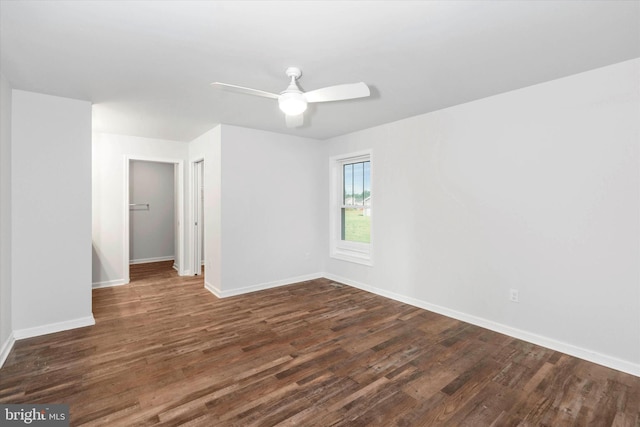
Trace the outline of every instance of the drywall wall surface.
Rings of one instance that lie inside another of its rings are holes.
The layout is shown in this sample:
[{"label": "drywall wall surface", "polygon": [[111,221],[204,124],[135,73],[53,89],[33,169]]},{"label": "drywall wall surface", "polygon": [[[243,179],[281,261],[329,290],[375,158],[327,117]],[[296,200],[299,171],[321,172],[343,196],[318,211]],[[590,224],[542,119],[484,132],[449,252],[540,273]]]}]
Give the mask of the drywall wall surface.
[{"label": "drywall wall surface", "polygon": [[186,142],[161,140],[121,135],[97,133],[93,135],[92,145],[93,149],[92,165],[93,207],[92,227],[93,245],[93,269],[92,280],[94,286],[106,286],[122,284],[128,282],[128,260],[124,260],[125,246],[129,244],[124,234],[124,215],[128,213],[128,200],[126,200],[125,168],[127,164],[126,159],[153,159],[161,161],[178,159],[186,162],[188,155],[188,146]]},{"label": "drywall wall surface", "polygon": [[175,229],[174,164],[156,162],[131,160],[129,168],[129,200],[132,205],[129,209],[130,244],[129,257],[131,263],[153,262],[161,260],[174,259],[175,255]]},{"label": "drywall wall surface", "polygon": [[93,323],[91,308],[91,106],[89,102],[22,91],[12,90],[11,202],[12,236],[12,271],[13,327],[17,337],[24,337]]},{"label": "drywall wall surface", "polygon": [[[3,356],[1,349],[9,346],[12,334],[11,274],[11,96],[12,88],[7,79],[0,72],[0,358]],[[2,365],[4,359],[0,359],[0,366]]]},{"label": "drywall wall surface", "polygon": [[[222,188],[221,173],[222,169],[221,148],[221,126],[217,126],[189,143],[189,201],[195,196],[193,182],[193,162],[204,160],[204,237],[203,242],[206,265],[204,273],[205,285],[215,294],[220,295],[221,289],[222,256],[221,237],[221,194]],[[191,225],[193,223],[195,213],[193,209],[193,205],[190,201],[187,206]],[[193,227],[189,227],[190,249],[195,241]]]},{"label": "drywall wall surface", "polygon": [[[639,169],[640,117],[639,83],[640,58],[328,140],[326,157],[366,149],[373,149],[373,206],[374,266],[368,267],[330,258],[326,249],[325,254],[327,273],[390,296],[560,348],[640,375]],[[511,289],[518,291],[519,303],[509,301]]]},{"label": "drywall wall surface", "polygon": [[317,209],[325,190],[321,185],[326,166],[325,159],[320,155],[322,142],[316,140],[231,126],[221,125],[222,154],[221,197],[222,275],[221,284],[223,292],[234,292],[305,277],[320,272],[321,265],[319,253],[322,249],[320,237],[325,226],[326,212]]}]

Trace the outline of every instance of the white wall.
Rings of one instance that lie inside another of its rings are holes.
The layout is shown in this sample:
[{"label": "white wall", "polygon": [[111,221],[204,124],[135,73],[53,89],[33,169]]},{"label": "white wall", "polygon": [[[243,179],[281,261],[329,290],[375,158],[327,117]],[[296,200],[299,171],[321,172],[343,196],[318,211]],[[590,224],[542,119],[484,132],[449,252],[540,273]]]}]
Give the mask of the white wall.
[{"label": "white wall", "polygon": [[[221,288],[217,290],[223,296],[235,294],[283,283],[289,283],[311,277],[322,271],[323,234],[326,212],[318,209],[324,196],[323,183],[326,165],[321,153],[323,143],[315,140],[231,126],[221,125],[221,132],[221,240]],[[205,188],[209,189],[209,181],[205,181]],[[208,221],[205,225],[205,233],[209,228]]]},{"label": "white wall", "polygon": [[205,236],[204,240],[206,259],[205,280],[207,288],[219,296],[226,296],[318,276],[322,270],[324,235],[326,213],[318,208],[323,198],[319,191],[324,185],[325,173],[322,144],[318,141],[266,132],[221,125],[188,143],[156,140],[119,135],[95,134],[93,144],[93,243],[94,255],[93,286],[105,286],[126,283],[129,274],[122,269],[123,227],[122,209],[124,197],[123,167],[126,155],[153,158],[188,158],[185,173],[186,191],[185,198],[186,224],[186,251],[189,258],[193,241],[191,196],[192,188],[192,162],[204,159],[205,211]]},{"label": "white wall", "polygon": [[[326,250],[326,270],[330,276],[396,298],[598,362],[640,375],[639,169],[640,115],[639,82],[640,60],[633,60],[329,140],[326,157],[372,147],[374,158],[374,267],[367,267],[329,258]],[[519,290],[520,303],[509,302],[509,289]]]},{"label": "white wall", "polygon": [[[220,206],[222,184],[221,179],[222,162],[221,155],[221,126],[217,126],[189,143],[189,202],[188,206],[189,218],[189,223],[193,225],[195,214],[191,201],[194,196],[193,179],[193,162],[204,160],[204,238],[205,270],[204,274],[205,286],[213,292],[219,294],[219,290],[222,289],[221,282],[222,261],[221,236],[221,204]],[[189,240],[192,245],[195,240],[193,227],[189,227]]]},{"label": "white wall", "polygon": [[0,72],[0,237],[0,368],[4,362],[13,343],[12,324],[11,288],[11,97],[12,89],[7,79]]},{"label": "white wall", "polygon": [[130,203],[137,204],[148,204],[148,206],[134,206],[129,209],[130,221],[130,244],[129,257],[131,263],[138,263],[174,259],[175,253],[175,229],[174,168],[174,164],[131,160],[130,164],[129,183],[129,195]]},{"label": "white wall", "polygon": [[110,134],[94,134],[92,143],[93,151],[92,168],[93,176],[93,218],[92,225],[93,247],[93,274],[92,279],[94,287],[123,284],[128,282],[128,262],[124,262],[125,246],[128,250],[128,239],[124,236],[125,220],[124,214],[128,215],[128,208],[125,193],[125,169],[126,157],[151,160],[179,160],[185,162],[188,158],[188,144],[184,142],[163,140]]},{"label": "white wall", "polygon": [[93,324],[91,304],[91,106],[89,102],[14,90],[12,94],[11,201],[12,307],[13,327],[16,338],[20,338]]}]

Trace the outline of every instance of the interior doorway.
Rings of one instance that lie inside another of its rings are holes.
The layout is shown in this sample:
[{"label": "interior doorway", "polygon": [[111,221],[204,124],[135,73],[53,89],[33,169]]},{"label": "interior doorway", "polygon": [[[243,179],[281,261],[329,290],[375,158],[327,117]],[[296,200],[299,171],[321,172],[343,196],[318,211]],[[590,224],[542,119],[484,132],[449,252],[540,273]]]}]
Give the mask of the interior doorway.
[{"label": "interior doorway", "polygon": [[194,252],[192,270],[196,276],[203,274],[203,266],[205,262],[204,233],[204,160],[199,160],[192,163],[193,177],[193,214],[194,218],[193,225],[193,254]]},{"label": "interior doorway", "polygon": [[130,264],[144,264],[163,261],[175,261],[176,236],[175,181],[175,165],[170,163],[130,160],[129,184],[130,202],[129,207],[130,235],[129,242]]},{"label": "interior doorway", "polygon": [[[171,211],[172,222],[163,226],[172,228],[165,233],[163,245],[167,244],[173,247],[173,267],[177,270],[179,275],[184,275],[185,266],[184,262],[183,201],[183,161],[178,159],[168,159],[141,157],[127,157],[125,159],[125,203],[124,228],[123,269],[126,273],[126,283],[130,282],[130,272],[129,267],[132,262],[137,263],[165,261],[169,255],[157,256],[150,256],[140,255],[140,244],[136,247],[132,239],[132,233],[136,232],[136,222],[132,219],[132,215],[143,215],[147,214],[145,219],[149,219],[151,213],[155,213],[159,207],[158,203],[137,197],[138,193],[132,186],[136,170],[132,171],[132,165],[137,166],[148,167],[155,164],[172,170],[172,174],[166,178],[166,182],[154,182],[153,174],[149,175],[145,181],[136,184],[151,187],[163,187],[150,189],[171,193],[173,204]],[[156,241],[160,230],[155,227],[156,233],[148,236],[154,238],[149,238],[142,246],[153,248],[161,245]],[[144,226],[152,225],[152,230],[155,223],[145,224],[143,219]],[[154,191],[145,193],[151,197]],[[167,237],[173,240],[170,242],[166,242]]]}]

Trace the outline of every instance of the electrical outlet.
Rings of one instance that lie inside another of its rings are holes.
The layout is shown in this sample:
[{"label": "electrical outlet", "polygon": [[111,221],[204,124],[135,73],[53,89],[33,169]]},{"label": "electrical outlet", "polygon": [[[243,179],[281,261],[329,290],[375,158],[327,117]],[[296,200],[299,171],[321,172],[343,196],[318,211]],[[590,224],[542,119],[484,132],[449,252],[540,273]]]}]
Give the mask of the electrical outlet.
[{"label": "electrical outlet", "polygon": [[510,289],[509,294],[510,301],[517,303],[519,302],[519,297],[518,290],[514,289]]}]

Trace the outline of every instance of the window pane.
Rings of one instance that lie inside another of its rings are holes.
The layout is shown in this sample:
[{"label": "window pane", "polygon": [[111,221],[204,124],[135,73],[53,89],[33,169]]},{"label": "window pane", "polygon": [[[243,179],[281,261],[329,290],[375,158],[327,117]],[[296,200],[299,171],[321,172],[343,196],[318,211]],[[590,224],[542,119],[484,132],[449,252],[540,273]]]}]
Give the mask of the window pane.
[{"label": "window pane", "polygon": [[363,194],[364,200],[364,206],[370,206],[371,187],[370,176],[370,162],[368,161],[364,163],[364,190]]},{"label": "window pane", "polygon": [[342,240],[365,243],[370,243],[370,215],[368,208],[342,208]]},{"label": "window pane", "polygon": [[363,201],[362,192],[363,194],[363,163],[354,163],[353,166],[353,172],[354,182],[353,187],[354,205],[362,205]]},{"label": "window pane", "polygon": [[348,205],[353,203],[353,164],[346,164],[343,168],[343,181],[344,185],[343,204]]},{"label": "window pane", "polygon": [[371,208],[370,199],[371,193],[370,170],[370,161],[342,165],[343,167],[343,205],[348,206],[360,206],[356,208],[345,207],[341,208],[341,240],[364,243],[370,243],[370,226]]}]

